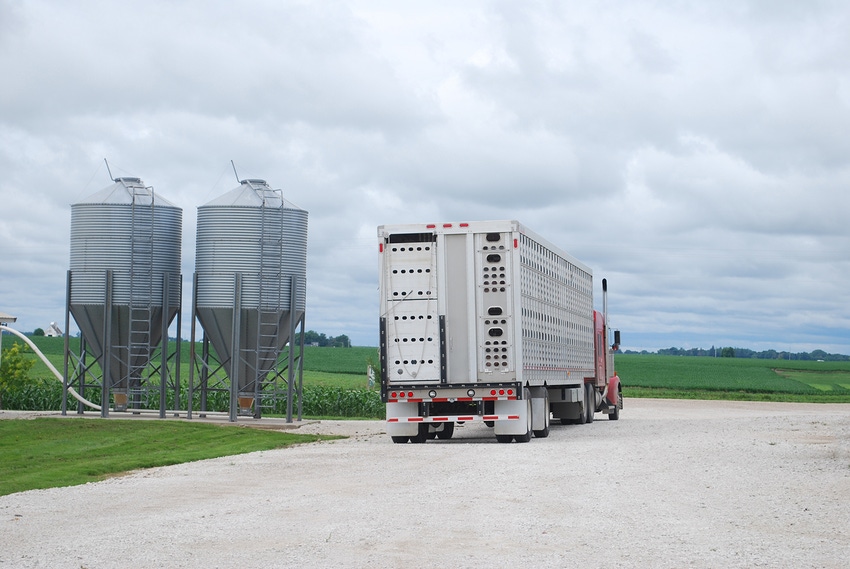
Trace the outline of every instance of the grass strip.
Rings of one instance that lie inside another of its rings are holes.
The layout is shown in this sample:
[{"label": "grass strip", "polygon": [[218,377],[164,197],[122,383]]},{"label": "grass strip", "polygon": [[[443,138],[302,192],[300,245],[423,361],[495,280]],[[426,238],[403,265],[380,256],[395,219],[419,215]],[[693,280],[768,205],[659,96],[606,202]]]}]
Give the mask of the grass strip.
[{"label": "grass strip", "polygon": [[778,402],[811,403],[850,403],[850,395],[804,394],[780,393],[695,389],[685,389],[642,387],[631,387],[623,386],[623,395],[625,399],[632,398],[684,399],[701,400],[755,401]]},{"label": "grass strip", "polygon": [[0,496],[32,489],[79,485],[138,469],[169,465],[204,459],[282,448],[293,445],[338,438],[318,435],[302,435],[239,427],[169,421],[163,421],[38,418],[31,420],[0,420]]}]

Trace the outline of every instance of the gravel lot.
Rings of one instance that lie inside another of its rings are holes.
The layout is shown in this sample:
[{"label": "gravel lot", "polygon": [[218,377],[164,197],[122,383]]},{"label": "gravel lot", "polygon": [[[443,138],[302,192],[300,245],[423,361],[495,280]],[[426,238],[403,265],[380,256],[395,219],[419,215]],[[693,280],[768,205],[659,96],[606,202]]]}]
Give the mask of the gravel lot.
[{"label": "gravel lot", "polygon": [[631,399],[616,423],[599,414],[592,425],[553,426],[550,437],[525,444],[498,444],[487,427],[468,424],[456,429],[455,439],[418,445],[393,445],[380,422],[326,422],[306,424],[295,431],[346,434],[350,439],[147,470],[85,486],[25,492],[0,498],[0,568],[107,568],[440,567],[654,567],[815,567],[844,568],[850,566],[850,405],[785,404]]}]

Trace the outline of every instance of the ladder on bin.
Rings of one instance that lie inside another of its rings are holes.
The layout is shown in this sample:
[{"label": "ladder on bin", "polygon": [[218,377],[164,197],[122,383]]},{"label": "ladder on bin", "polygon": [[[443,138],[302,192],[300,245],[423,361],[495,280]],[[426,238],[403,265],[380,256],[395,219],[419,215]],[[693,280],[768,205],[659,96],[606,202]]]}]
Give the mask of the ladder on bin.
[{"label": "ladder on bin", "polygon": [[256,190],[262,199],[261,216],[259,281],[256,336],[257,341],[252,358],[256,364],[254,381],[254,416],[260,416],[262,408],[272,408],[276,398],[273,393],[270,401],[265,400],[267,381],[270,371],[274,376],[279,351],[280,323],[283,307],[283,288],[286,284],[283,280],[283,201],[282,190],[274,190],[267,186],[262,186]]},{"label": "ladder on bin", "polygon": [[132,186],[132,194],[130,282],[129,330],[127,352],[128,394],[133,405],[140,403],[144,393],[144,371],[150,361],[153,312],[154,274],[153,266],[154,262],[154,193],[152,187]]}]

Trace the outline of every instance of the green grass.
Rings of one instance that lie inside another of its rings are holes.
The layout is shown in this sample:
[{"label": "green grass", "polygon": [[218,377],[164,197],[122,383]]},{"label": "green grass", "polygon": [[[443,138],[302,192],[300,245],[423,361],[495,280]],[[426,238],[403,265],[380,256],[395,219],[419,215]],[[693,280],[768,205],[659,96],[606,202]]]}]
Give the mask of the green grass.
[{"label": "green grass", "polygon": [[239,427],[167,421],[78,419],[60,419],[43,418],[32,420],[0,420],[0,495],[34,489],[76,485],[99,480],[132,470],[175,464],[197,460],[279,448],[321,440],[339,438],[316,435],[299,435]]}]

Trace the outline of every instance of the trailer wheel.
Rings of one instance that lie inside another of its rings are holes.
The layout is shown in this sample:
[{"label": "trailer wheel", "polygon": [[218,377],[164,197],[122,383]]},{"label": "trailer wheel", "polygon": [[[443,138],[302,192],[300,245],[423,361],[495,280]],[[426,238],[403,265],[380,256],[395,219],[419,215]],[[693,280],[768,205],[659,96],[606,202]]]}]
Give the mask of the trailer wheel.
[{"label": "trailer wheel", "polygon": [[596,404],[595,389],[593,385],[589,383],[585,383],[585,396],[586,402],[585,409],[587,414],[587,418],[586,422],[591,424],[594,420],[594,416],[596,409]]},{"label": "trailer wheel", "polygon": [[497,433],[496,438],[499,443],[509,443],[513,440],[514,436],[512,435],[502,435],[498,434]]},{"label": "trailer wheel", "polygon": [[443,428],[435,433],[437,437],[442,440],[447,440],[452,438],[455,424],[452,422],[447,422],[443,424]]},{"label": "trailer wheel", "polygon": [[404,444],[408,442],[409,442],[410,438],[411,437],[405,436],[391,436],[392,441],[397,444]]},{"label": "trailer wheel", "polygon": [[[588,415],[587,408],[588,405],[586,399],[580,411],[578,418],[574,420],[574,424],[582,425],[586,423]],[[586,395],[586,389],[585,392],[585,399],[587,398]]]},{"label": "trailer wheel", "polygon": [[418,428],[418,433],[416,436],[410,437],[410,442],[414,443],[419,444],[425,443],[428,438],[428,433],[429,429],[427,423],[419,423]]}]

